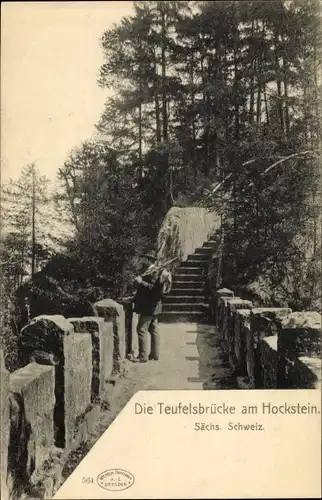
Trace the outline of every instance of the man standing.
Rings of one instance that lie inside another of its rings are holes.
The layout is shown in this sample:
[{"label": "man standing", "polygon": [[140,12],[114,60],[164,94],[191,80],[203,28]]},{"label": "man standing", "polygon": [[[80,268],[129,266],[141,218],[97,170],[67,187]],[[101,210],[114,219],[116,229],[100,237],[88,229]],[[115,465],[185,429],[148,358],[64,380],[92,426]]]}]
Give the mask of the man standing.
[{"label": "man standing", "polygon": [[[135,278],[135,285],[137,289],[136,295],[134,301],[134,311],[139,315],[137,329],[139,345],[139,355],[137,361],[146,362],[149,360],[158,360],[160,347],[158,324],[158,316],[162,311],[162,299],[164,294],[169,293],[171,286],[171,275],[169,271],[160,269],[157,264],[157,258],[154,251],[151,251],[142,257],[141,263],[143,268],[141,275]],[[151,337],[151,343],[150,354],[148,351],[148,333]]]}]

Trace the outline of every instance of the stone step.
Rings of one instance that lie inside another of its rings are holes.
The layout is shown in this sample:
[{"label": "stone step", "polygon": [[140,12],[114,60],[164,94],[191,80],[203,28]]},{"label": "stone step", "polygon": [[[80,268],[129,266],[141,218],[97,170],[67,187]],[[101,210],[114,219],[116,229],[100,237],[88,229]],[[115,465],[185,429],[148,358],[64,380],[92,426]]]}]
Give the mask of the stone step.
[{"label": "stone step", "polygon": [[159,315],[159,322],[169,323],[182,322],[200,322],[205,318],[205,314],[203,312],[195,311],[191,311],[189,312],[165,312]]},{"label": "stone step", "polygon": [[202,312],[209,307],[203,302],[196,302],[196,300],[193,304],[191,303],[164,303],[163,306],[163,311],[166,312],[171,311],[175,312],[188,311],[186,312],[194,311],[198,311]]},{"label": "stone step", "polygon": [[203,269],[200,267],[195,267],[197,266],[192,267],[188,266],[183,266],[176,269],[176,275],[194,275],[199,276],[203,274]]},{"label": "stone step", "polygon": [[[179,295],[167,295],[164,299],[163,303],[165,304],[169,303],[176,304],[178,303],[191,304],[192,307],[197,301],[202,302],[202,299],[204,299],[204,293],[201,294],[196,296],[197,295],[188,295],[190,294],[183,295],[177,294]],[[187,293],[187,289],[185,292]]]},{"label": "stone step", "polygon": [[[204,289],[202,288],[186,288],[188,287],[177,288],[173,286],[171,292],[173,295],[174,293],[176,297],[181,296],[192,296],[196,297],[200,296],[204,296]],[[165,296],[168,297],[170,296]]]},{"label": "stone step", "polygon": [[199,248],[196,249],[194,254],[193,254],[194,256],[199,255],[204,255],[208,257],[210,256],[213,250],[214,245],[210,245],[212,246],[206,246]]},{"label": "stone step", "polygon": [[193,261],[208,261],[210,257],[211,253],[209,252],[205,253],[194,252],[196,253],[188,255],[188,258],[186,262]]},{"label": "stone step", "polygon": [[209,258],[208,258],[205,260],[195,260],[192,258],[188,260],[182,263],[181,262],[180,268],[185,267],[183,268],[192,267],[204,268],[208,263]]},{"label": "stone step", "polygon": [[218,247],[218,243],[212,242],[206,242],[208,243],[204,243],[202,248],[210,252],[214,250],[214,249]]},{"label": "stone step", "polygon": [[205,283],[203,279],[199,276],[195,278],[194,276],[188,276],[180,275],[179,279],[173,279],[173,283],[172,288],[201,288],[203,287]]}]

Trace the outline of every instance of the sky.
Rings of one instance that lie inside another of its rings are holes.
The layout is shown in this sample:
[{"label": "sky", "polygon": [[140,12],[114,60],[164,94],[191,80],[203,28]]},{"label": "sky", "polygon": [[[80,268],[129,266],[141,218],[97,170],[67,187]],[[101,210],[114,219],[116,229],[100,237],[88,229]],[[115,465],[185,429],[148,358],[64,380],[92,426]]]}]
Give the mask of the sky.
[{"label": "sky", "polygon": [[132,12],[133,2],[119,1],[108,1],[104,2],[3,2],[1,20],[2,39],[1,48],[1,155],[2,177],[4,183],[10,178],[16,179],[24,165],[34,161],[42,174],[54,181],[58,168],[62,165],[70,150],[92,135],[106,99],[110,94],[110,90],[98,88],[97,81],[100,66],[103,62],[103,52],[100,46],[99,40],[104,31]]}]

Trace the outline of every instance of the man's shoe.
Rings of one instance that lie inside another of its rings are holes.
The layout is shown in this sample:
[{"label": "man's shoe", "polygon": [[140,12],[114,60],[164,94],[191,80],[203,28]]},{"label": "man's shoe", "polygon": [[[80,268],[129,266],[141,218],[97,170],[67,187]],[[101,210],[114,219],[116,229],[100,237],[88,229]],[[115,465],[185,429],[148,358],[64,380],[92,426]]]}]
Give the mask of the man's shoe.
[{"label": "man's shoe", "polygon": [[149,360],[142,359],[138,360],[141,362],[139,363],[147,363],[148,361]]}]

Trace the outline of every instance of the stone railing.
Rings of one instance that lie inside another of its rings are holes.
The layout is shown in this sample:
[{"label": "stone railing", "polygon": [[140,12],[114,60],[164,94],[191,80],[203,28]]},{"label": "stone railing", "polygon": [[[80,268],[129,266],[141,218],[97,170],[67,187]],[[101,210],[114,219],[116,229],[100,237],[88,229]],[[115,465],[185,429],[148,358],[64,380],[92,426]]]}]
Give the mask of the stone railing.
[{"label": "stone railing", "polygon": [[128,321],[128,314],[121,305],[109,299],[97,302],[93,307],[94,316],[77,318],[65,318],[59,315],[34,317],[20,332],[22,367],[10,375],[6,370],[2,351],[0,356],[1,380],[1,500],[17,500],[24,494],[33,498],[51,498],[63,482],[62,475],[64,465],[70,454],[82,444],[87,442],[94,429],[100,410],[111,402],[112,388],[126,368],[126,356],[133,351],[132,340],[132,321]]},{"label": "stone railing", "polygon": [[288,308],[256,307],[248,300],[244,300],[239,297],[234,297],[234,293],[230,290],[224,288],[217,290],[211,300],[211,309],[214,321],[220,334],[222,343],[229,356],[230,364],[234,370],[241,388],[272,389],[281,388],[285,389],[300,388],[321,388],[321,371],[322,367],[321,358],[322,349],[321,332],[321,315],[317,312],[293,312]]}]

